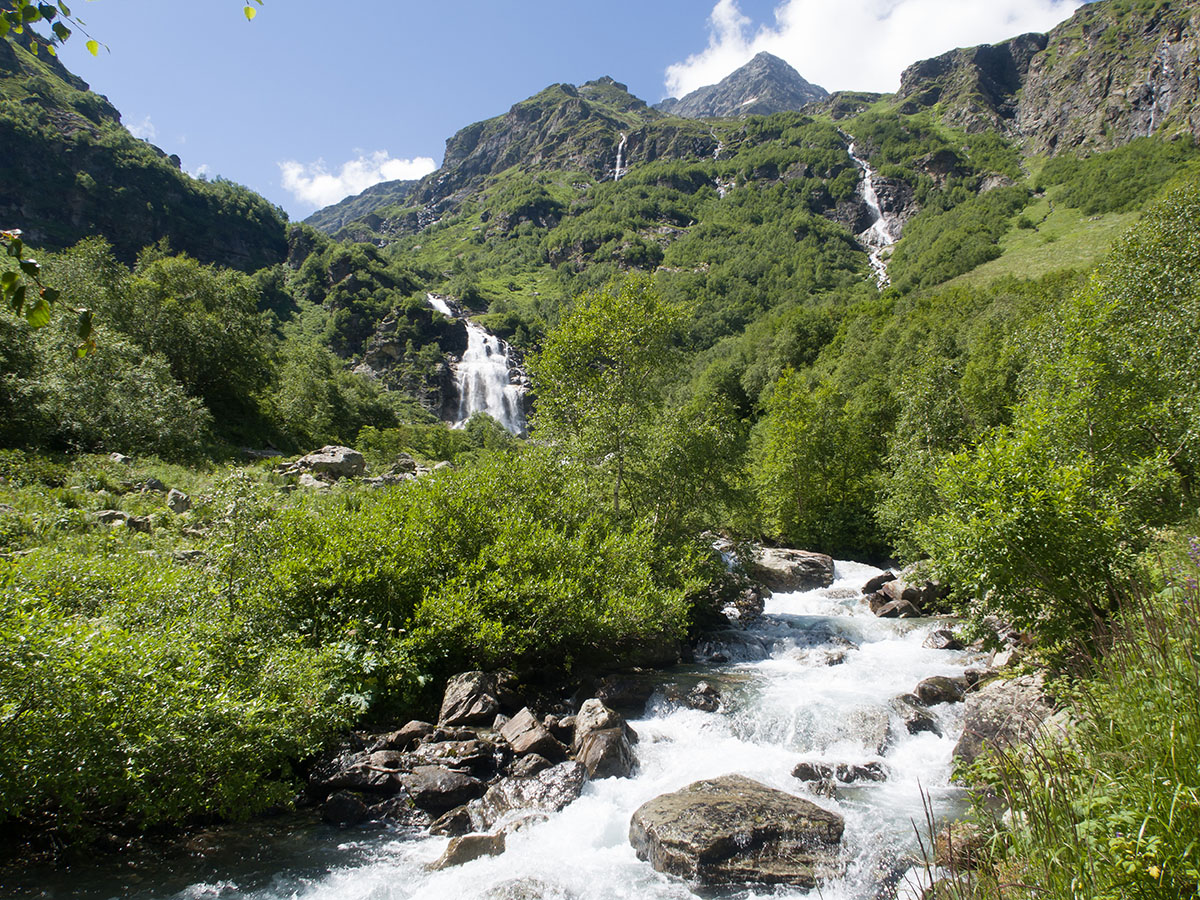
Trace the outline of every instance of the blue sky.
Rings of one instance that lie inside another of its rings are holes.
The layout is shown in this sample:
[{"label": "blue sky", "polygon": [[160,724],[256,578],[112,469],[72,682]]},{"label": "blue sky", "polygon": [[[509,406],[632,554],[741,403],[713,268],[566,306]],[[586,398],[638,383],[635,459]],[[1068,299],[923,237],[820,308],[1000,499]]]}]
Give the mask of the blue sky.
[{"label": "blue sky", "polygon": [[79,0],[72,4],[92,36],[109,47],[93,59],[78,38],[62,49],[63,62],[116,104],[130,130],[182,158],[188,171],[226,177],[252,187],[299,219],[346,191],[356,192],[373,180],[419,174],[441,160],[445,139],[469,123],[498,114],[554,81],[577,83],[610,74],[648,102],[718,80],[762,48],[786,58],[808,79],[830,88],[894,90],[902,65],[953,47],[1050,27],[1073,12],[1079,0],[721,0],[611,0],[607,3],[485,0],[358,0],[352,3],[305,0],[266,0],[252,24],[243,17],[241,0]]}]

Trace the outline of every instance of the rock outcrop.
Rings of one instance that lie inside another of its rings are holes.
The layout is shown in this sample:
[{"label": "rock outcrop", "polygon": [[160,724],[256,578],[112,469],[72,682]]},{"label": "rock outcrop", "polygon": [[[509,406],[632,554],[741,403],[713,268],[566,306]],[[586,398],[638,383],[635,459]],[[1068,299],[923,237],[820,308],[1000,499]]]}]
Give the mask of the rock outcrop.
[{"label": "rock outcrop", "polygon": [[831,557],[825,554],[788,548],[760,548],[746,566],[749,575],[772,591],[784,592],[806,590],[829,586],[834,581],[834,563]]},{"label": "rock outcrop", "polygon": [[1011,679],[995,679],[986,683],[978,690],[967,695],[963,733],[954,750],[955,759],[970,764],[989,749],[1001,749],[1032,739],[1053,711],[1044,693],[1043,678],[1039,675],[1026,675]]},{"label": "rock outcrop", "polygon": [[845,824],[841,817],[810,802],[772,788],[741,775],[728,775],[691,784],[681,790],[654,798],[637,809],[631,819],[630,840],[640,859],[649,861],[656,870],[705,884],[760,883],[789,884],[812,888],[837,872],[838,851]]},{"label": "rock outcrop", "polygon": [[716,84],[699,88],[680,99],[670,98],[657,104],[655,108],[669,114],[689,118],[732,117],[763,115],[800,109],[810,103],[823,101],[829,98],[828,90],[807,81],[787,62],[767,52],[760,52],[750,61]]}]

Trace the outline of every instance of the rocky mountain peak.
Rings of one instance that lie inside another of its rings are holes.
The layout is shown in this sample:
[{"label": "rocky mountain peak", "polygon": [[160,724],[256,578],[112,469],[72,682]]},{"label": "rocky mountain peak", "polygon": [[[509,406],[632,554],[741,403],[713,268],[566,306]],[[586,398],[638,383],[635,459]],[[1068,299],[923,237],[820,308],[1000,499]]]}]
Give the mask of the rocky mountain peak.
[{"label": "rocky mountain peak", "polygon": [[681,99],[669,98],[654,107],[669,114],[688,118],[735,117],[750,115],[763,115],[798,109],[809,103],[823,101],[829,97],[828,91],[807,81],[787,62],[767,52],[760,52],[750,61],[717,84],[700,88]]}]

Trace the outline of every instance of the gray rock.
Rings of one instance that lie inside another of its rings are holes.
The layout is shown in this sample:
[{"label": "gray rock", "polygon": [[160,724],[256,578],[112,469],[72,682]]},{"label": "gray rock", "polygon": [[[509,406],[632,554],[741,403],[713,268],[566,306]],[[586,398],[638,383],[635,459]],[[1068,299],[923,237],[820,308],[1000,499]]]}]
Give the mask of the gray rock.
[{"label": "gray rock", "polygon": [[967,682],[965,678],[952,678],[944,676],[932,676],[923,680],[916,686],[915,694],[925,706],[932,706],[944,703],[954,703],[963,701],[967,688]]},{"label": "gray rock", "polygon": [[920,609],[908,600],[901,599],[888,602],[881,605],[877,608],[873,608],[873,612],[880,618],[919,618],[923,615]]},{"label": "gray rock", "polygon": [[965,649],[965,646],[950,629],[940,628],[932,632],[923,643],[924,648],[939,650],[960,651]]},{"label": "gray rock", "polygon": [[644,712],[646,704],[657,688],[652,676],[633,674],[615,674],[603,678],[595,693],[595,697],[610,708],[639,715]]},{"label": "gray rock", "polygon": [[888,570],[868,580],[861,591],[865,595],[870,594],[878,591],[886,584],[897,579],[897,573],[893,571]]},{"label": "gray rock", "polygon": [[404,752],[413,749],[421,739],[432,733],[436,729],[433,724],[413,719],[395,731],[376,736],[369,746],[369,750],[392,750]]},{"label": "gray rock", "polygon": [[467,806],[463,805],[450,810],[432,822],[429,827],[430,834],[453,837],[460,836],[470,833],[473,829],[470,813]]},{"label": "gray rock", "polygon": [[167,486],[159,479],[152,477],[142,483],[140,490],[144,493],[148,492],[163,493],[167,491]]},{"label": "gray rock", "polygon": [[341,751],[327,756],[317,762],[309,775],[309,790],[318,797],[324,797],[338,790],[347,790],[387,795],[400,791],[401,785],[395,773],[379,769],[395,769],[400,767],[390,764],[396,761],[389,758],[375,758],[389,765],[379,766],[372,762],[372,755],[364,752]]},{"label": "gray rock", "polygon": [[949,823],[936,834],[934,842],[934,864],[944,868],[951,868],[957,872],[967,872],[978,868],[982,860],[987,844],[987,839],[982,829],[972,822],[961,821]]},{"label": "gray rock", "polygon": [[388,821],[393,824],[411,828],[428,829],[431,824],[431,818],[428,812],[418,807],[406,793],[402,792],[398,794],[371,806],[369,810],[371,819]]},{"label": "gray rock", "polygon": [[527,706],[519,712],[502,727],[500,734],[511,747],[514,754],[520,756],[531,753],[536,753],[551,760],[560,760],[566,758],[566,750],[534,715]]},{"label": "gray rock", "polygon": [[967,695],[963,733],[954,750],[954,756],[965,763],[971,763],[989,749],[1002,749],[1033,738],[1052,711],[1043,689],[1043,681],[1041,675],[1027,675],[1012,679],[995,679],[986,683],[978,690]]},{"label": "gray rock", "polygon": [[311,473],[305,472],[299,475],[298,482],[300,486],[311,490],[320,491],[328,490],[330,487],[330,483]]},{"label": "gray rock", "polygon": [[482,725],[491,723],[499,711],[516,708],[512,691],[516,680],[512,673],[506,672],[487,673],[475,671],[452,676],[447,683],[439,716],[439,724],[444,726],[467,725]]},{"label": "gray rock", "polygon": [[936,720],[923,706],[918,698],[910,693],[896,697],[891,701],[890,706],[903,722],[907,732],[913,735],[929,731],[941,737],[942,731]]},{"label": "gray rock", "polygon": [[469,805],[473,822],[477,830],[487,830],[507,814],[519,810],[530,810],[556,813],[579,797],[587,778],[585,767],[577,762],[566,761],[528,777],[506,777],[491,785],[484,796]]},{"label": "gray rock", "polygon": [[502,882],[491,887],[482,896],[484,900],[578,900],[578,895],[566,887],[536,878],[517,878]]},{"label": "gray rock", "polygon": [[190,498],[187,494],[174,488],[172,488],[167,495],[166,503],[169,510],[176,514],[182,514],[190,510],[192,505]]},{"label": "gray rock", "polygon": [[132,465],[133,461],[131,457],[125,455],[118,452],[114,452],[109,454],[109,459],[114,462],[123,465]]},{"label": "gray rock", "polygon": [[486,789],[485,783],[474,777],[440,766],[415,766],[412,771],[399,776],[400,782],[416,805],[433,814],[438,815],[482,795]]},{"label": "gray rock", "polygon": [[574,726],[574,734],[571,746],[574,753],[578,751],[587,735],[594,731],[622,727],[625,723],[624,717],[607,706],[599,698],[592,698],[585,701],[575,717]]},{"label": "gray rock", "polygon": [[801,762],[795,766],[792,772],[793,777],[806,782],[824,782],[833,780],[833,768],[827,764],[812,762]]},{"label": "gray rock", "polygon": [[344,826],[355,825],[366,821],[371,818],[371,814],[366,804],[358,797],[347,791],[337,791],[324,801],[321,808],[321,818],[325,823]]},{"label": "gray rock", "polygon": [[513,777],[527,777],[535,775],[542,771],[551,767],[552,763],[544,757],[535,753],[531,753],[516,760],[511,767],[508,774]]},{"label": "gray rock", "polygon": [[413,750],[412,755],[420,764],[438,765],[457,770],[464,770],[477,777],[486,780],[495,774],[504,760],[505,754],[494,744],[489,741],[475,739],[463,741],[452,741],[421,743]]},{"label": "gray rock", "polygon": [[878,782],[888,780],[888,770],[883,763],[876,761],[862,764],[838,764],[835,768],[835,776],[838,781],[844,784],[851,784],[865,781]]},{"label": "gray rock", "polygon": [[453,838],[442,856],[429,867],[433,870],[440,870],[459,865],[487,856],[497,856],[505,851],[505,835],[501,833],[496,835],[478,834],[469,834]]},{"label": "gray rock", "polygon": [[834,581],[834,564],[832,558],[825,554],[785,548],[760,548],[746,568],[749,574],[772,591],[785,592],[827,587]]},{"label": "gray rock", "polygon": [[771,788],[740,775],[730,775],[694,783],[676,792],[659,796],[638,808],[631,819],[630,840],[639,858],[650,862],[656,870],[704,884],[758,883],[791,884],[811,889],[838,872],[838,849],[845,825],[841,817],[808,801]]},{"label": "gray rock", "polygon": [[585,767],[589,778],[596,779],[611,777],[629,777],[637,764],[633,749],[623,728],[617,727],[607,729],[593,730],[587,734],[576,756],[577,761]]},{"label": "gray rock", "polygon": [[295,474],[303,472],[327,476],[333,479],[361,476],[365,470],[365,460],[361,453],[351,448],[334,445],[327,445],[319,450],[302,457],[285,470]]}]

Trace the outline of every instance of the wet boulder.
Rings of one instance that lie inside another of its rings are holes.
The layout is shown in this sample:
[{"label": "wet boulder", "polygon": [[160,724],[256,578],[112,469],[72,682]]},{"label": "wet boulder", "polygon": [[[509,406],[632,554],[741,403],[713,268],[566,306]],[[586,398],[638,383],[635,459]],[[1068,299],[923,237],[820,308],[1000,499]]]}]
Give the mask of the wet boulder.
[{"label": "wet boulder", "polygon": [[429,825],[430,834],[441,836],[455,837],[464,835],[472,832],[473,826],[468,807],[464,805],[450,810],[440,816]]},{"label": "wet boulder", "polygon": [[527,777],[506,777],[492,784],[483,796],[469,804],[470,814],[476,830],[486,831],[508,814],[522,810],[545,812],[558,812],[578,798],[587,779],[586,769],[576,761],[566,761]]},{"label": "wet boulder", "polygon": [[486,784],[475,777],[440,766],[420,765],[399,777],[401,784],[416,805],[434,815],[438,815],[482,795],[486,789]]},{"label": "wet boulder", "polygon": [[944,703],[954,703],[961,702],[966,694],[967,682],[964,677],[952,678],[944,676],[931,676],[919,682],[914,692],[924,706],[932,706]]},{"label": "wet boulder", "polygon": [[429,867],[435,871],[461,865],[483,857],[501,855],[505,850],[505,834],[469,834],[453,838],[440,858]]},{"label": "wet boulder", "polygon": [[630,824],[630,841],[640,859],[649,861],[656,870],[708,885],[750,883],[789,884],[811,889],[839,872],[839,848],[844,826],[843,818],[808,801],[768,787],[741,775],[729,775],[692,784],[680,790],[654,798],[635,810]]},{"label": "wet boulder", "polygon": [[882,591],[867,598],[872,612],[879,618],[921,618],[923,614],[920,608],[909,601],[904,599],[894,600],[886,600],[887,596]]},{"label": "wet boulder", "polygon": [[396,793],[401,787],[398,775],[402,767],[402,755],[387,756],[388,751],[383,751],[383,755],[358,751],[345,750],[327,755],[316,762],[309,773],[308,784],[310,793],[318,798],[324,798],[336,791],[343,790],[384,795]]},{"label": "wet boulder", "polygon": [[830,586],[834,579],[834,561],[829,555],[814,552],[784,548],[760,548],[747,566],[748,574],[771,591],[786,592],[808,590]]},{"label": "wet boulder", "polygon": [[328,824],[346,826],[356,825],[364,822],[372,817],[367,805],[356,795],[347,791],[336,791],[325,800],[321,808],[321,819]]},{"label": "wet boulder", "polygon": [[514,754],[518,756],[535,753],[548,759],[559,760],[566,758],[566,750],[542,723],[534,715],[530,709],[526,706],[501,728],[500,735],[511,747]]},{"label": "wet boulder", "polygon": [[593,730],[587,734],[576,756],[576,760],[586,768],[589,779],[597,779],[612,777],[630,777],[636,765],[636,760],[632,746],[623,728],[616,727],[605,729]]},{"label": "wet boulder", "polygon": [[412,750],[422,739],[429,735],[435,730],[435,725],[417,720],[412,720],[395,731],[374,736],[369,745],[370,751],[389,750],[405,752]]},{"label": "wet boulder", "polygon": [[670,685],[664,688],[664,694],[668,702],[681,706],[705,712],[716,712],[721,706],[721,697],[718,689],[706,681],[701,681],[689,689],[676,685]]},{"label": "wet boulder", "polygon": [[431,824],[431,817],[429,813],[417,806],[411,797],[402,791],[397,794],[370,806],[369,813],[372,820],[385,821],[392,824],[412,828],[427,829]]},{"label": "wet boulder", "polygon": [[595,697],[608,707],[618,710],[639,715],[644,711],[646,705],[656,688],[653,673],[632,672],[610,675],[604,678],[594,692]]},{"label": "wet boulder", "polygon": [[894,698],[890,704],[891,708],[903,723],[908,733],[913,735],[928,732],[941,736],[942,732],[934,716],[930,714],[917,697],[911,694],[906,694]]},{"label": "wet boulder", "polygon": [[504,671],[492,673],[475,671],[458,674],[450,678],[445,689],[439,719],[439,726],[486,725],[493,721],[497,713],[517,708],[513,691],[516,680],[512,673]]},{"label": "wet boulder", "polygon": [[886,584],[895,580],[898,576],[896,572],[888,570],[873,577],[867,581],[862,590],[863,595],[868,595],[877,592]]},{"label": "wet boulder", "polygon": [[599,698],[593,698],[584,702],[574,719],[574,733],[572,743],[572,752],[578,752],[589,734],[594,731],[618,728],[628,732],[633,730],[628,727],[624,716],[607,706]]},{"label": "wet boulder", "polygon": [[963,733],[954,750],[955,758],[969,764],[989,749],[1003,749],[1019,742],[1028,741],[1036,735],[1042,724],[1053,712],[1044,692],[1043,678],[1039,675],[1027,675],[1012,679],[997,678],[984,684],[981,688],[967,695]]},{"label": "wet boulder", "polygon": [[420,743],[412,752],[412,756],[419,764],[443,766],[447,768],[463,771],[485,780],[495,775],[505,760],[505,754],[497,745],[485,740],[473,739],[474,740]]},{"label": "wet boulder", "polygon": [[851,784],[863,782],[881,782],[888,779],[888,770],[882,762],[874,761],[860,764],[838,764],[835,768],[835,776],[838,781],[844,784]]},{"label": "wet boulder", "polygon": [[930,633],[923,643],[923,647],[936,650],[961,651],[965,649],[965,645],[960,641],[950,629],[940,628]]}]

